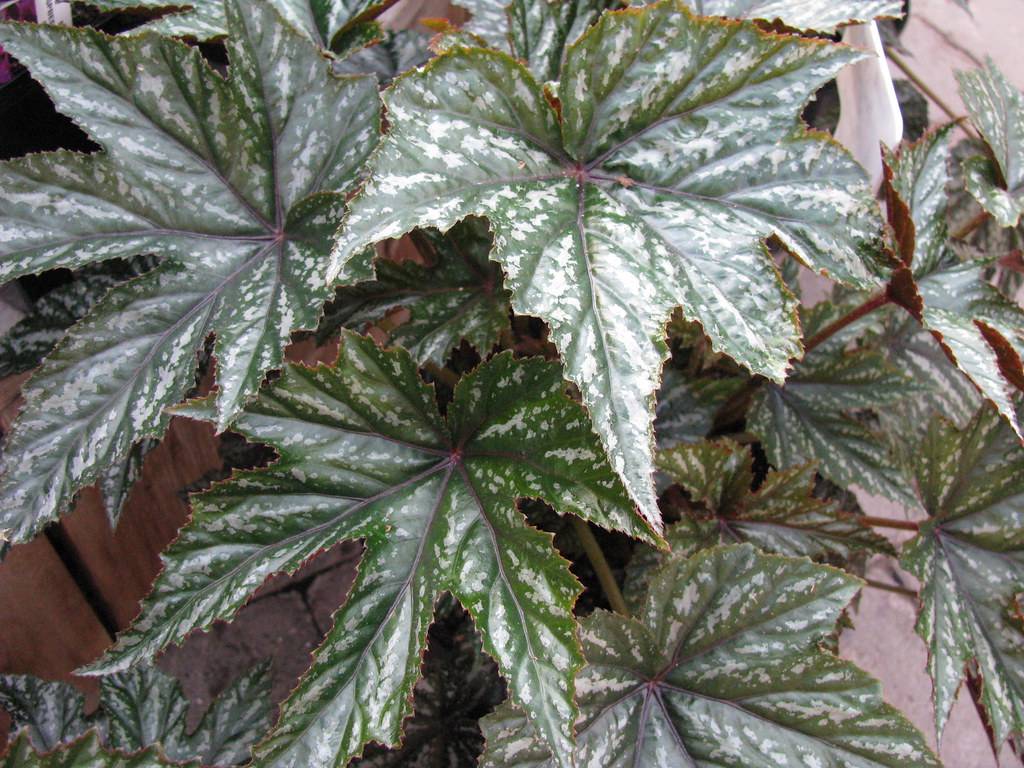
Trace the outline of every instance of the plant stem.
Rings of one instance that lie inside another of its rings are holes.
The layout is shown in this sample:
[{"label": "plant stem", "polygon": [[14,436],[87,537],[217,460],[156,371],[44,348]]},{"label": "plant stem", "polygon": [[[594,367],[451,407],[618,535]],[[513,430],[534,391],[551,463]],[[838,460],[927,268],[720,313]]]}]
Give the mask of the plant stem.
[{"label": "plant stem", "polygon": [[913,590],[903,587],[867,578],[864,579],[866,586],[876,589],[915,598],[917,597],[917,593]]},{"label": "plant stem", "polygon": [[[897,66],[918,89],[941,109],[951,119],[959,122],[962,116],[958,114],[921,79],[900,54],[888,47],[885,52],[887,57]],[[966,126],[962,126],[966,132],[970,133]]]},{"label": "plant stem", "polygon": [[438,380],[446,384],[450,387],[454,389],[460,379],[458,375],[446,368],[440,366],[432,361],[429,361],[424,364],[423,368]]},{"label": "plant stem", "polygon": [[827,326],[805,342],[805,355],[843,329],[875,310],[889,303],[891,298],[884,291],[870,298],[847,314]]},{"label": "plant stem", "polygon": [[956,240],[963,240],[976,230],[987,221],[990,215],[987,210],[983,210],[961,228],[949,236]]},{"label": "plant stem", "polygon": [[915,531],[919,531],[919,524],[913,521],[892,519],[890,518],[863,515],[856,518],[860,521],[870,526],[902,530]]},{"label": "plant stem", "polygon": [[622,594],[601,548],[587,522],[576,516],[572,516],[571,521],[574,529],[594,570],[611,607],[618,613],[629,618],[630,614]]}]

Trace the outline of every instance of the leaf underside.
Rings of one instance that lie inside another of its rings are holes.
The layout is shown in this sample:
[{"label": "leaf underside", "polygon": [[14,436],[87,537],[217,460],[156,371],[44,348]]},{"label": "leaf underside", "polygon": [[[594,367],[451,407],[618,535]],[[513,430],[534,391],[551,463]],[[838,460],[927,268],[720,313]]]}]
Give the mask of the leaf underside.
[{"label": "leaf underside", "polygon": [[862,170],[841,148],[797,125],[797,115],[815,89],[858,55],[849,48],[762,33],[755,25],[696,18],[679,3],[667,3],[608,14],[567,50],[558,86],[560,120],[530,72],[503,53],[455,46],[420,70],[399,78],[385,96],[391,128],[339,235],[331,275],[349,284],[373,277],[370,243],[428,225],[445,230],[468,215],[487,217],[496,238],[491,258],[501,264],[516,312],[540,317],[547,323],[569,379],[578,385],[611,461],[651,525],[660,525],[652,481],[654,396],[665,355],[664,323],[679,304],[688,319],[701,322],[714,347],[756,372],[780,381],[800,347],[794,302],[765,251],[763,240],[773,233],[805,263],[840,280],[865,287],[878,284],[881,267],[873,247],[881,225]]},{"label": "leaf underside", "polygon": [[[193,520],[164,556],[165,568],[136,623],[90,673],[120,669],[220,619],[229,619],[270,574],[290,570],[344,539],[363,537],[367,546],[357,582],[305,677],[284,706],[277,726],[255,752],[259,765],[342,766],[369,741],[395,744],[419,670],[425,635],[437,596],[449,590],[472,614],[516,701],[527,709],[555,750],[567,756],[575,712],[571,680],[580,660],[571,610],[580,588],[546,535],[528,526],[514,504],[518,497],[535,497],[604,526],[656,542],[608,465],[582,408],[567,398],[557,366],[534,358],[518,362],[505,352],[460,381],[444,422],[407,351],[379,351],[372,341],[345,331],[338,365],[311,369],[293,366],[239,417],[232,429],[276,449],[281,459],[266,470],[248,472],[193,499]],[[184,412],[209,416],[209,401]]]},{"label": "leaf underside", "polygon": [[379,106],[373,77],[336,77],[318,50],[284,22],[266,0],[244,4],[228,0],[230,79],[223,79],[203,61],[198,49],[152,34],[110,38],[92,30],[0,24],[1,44],[28,66],[58,107],[104,148],[99,154],[45,153],[0,164],[0,281],[56,267],[72,267],[151,251],[164,259],[158,268],[109,292],[67,336],[24,388],[26,404],[6,446],[0,481],[0,529],[22,542],[67,508],[79,488],[97,481],[105,468],[126,456],[135,442],[162,434],[169,420],[163,409],[179,401],[193,383],[197,355],[209,335],[216,334],[218,427],[226,426],[271,369],[279,367],[292,330],[315,327],[322,302],[330,296],[323,259],[349,190],[377,139]]},{"label": "leaf underside", "polygon": [[[689,559],[674,556],[656,573],[636,620],[598,611],[583,622],[583,641],[587,665],[576,680],[582,714],[577,723],[577,766],[658,766],[774,768],[781,766],[939,766],[920,735],[896,710],[883,703],[878,682],[821,648],[859,584],[851,575],[802,560],[761,555],[748,545],[706,550]],[[549,754],[524,718],[507,705],[483,722],[488,746],[481,764],[489,768],[550,765]]]}]

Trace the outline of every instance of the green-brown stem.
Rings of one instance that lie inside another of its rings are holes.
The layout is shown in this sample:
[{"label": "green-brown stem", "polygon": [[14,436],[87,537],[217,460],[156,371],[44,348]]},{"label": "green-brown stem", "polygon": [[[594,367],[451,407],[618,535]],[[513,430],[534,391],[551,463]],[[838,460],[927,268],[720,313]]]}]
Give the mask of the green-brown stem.
[{"label": "green-brown stem", "polygon": [[986,222],[990,215],[987,211],[983,210],[968,222],[961,228],[950,235],[951,239],[958,240],[962,240],[966,238]]},{"label": "green-brown stem", "polygon": [[601,548],[587,522],[576,516],[572,516],[571,521],[574,529],[594,570],[611,607],[618,613],[629,618],[630,614],[622,594]]},{"label": "green-brown stem", "polygon": [[[951,120],[959,122],[963,116],[957,114],[940,96],[931,89],[909,65],[904,58],[891,48],[886,48],[886,55],[920,91],[941,109]],[[962,125],[965,131],[971,133],[967,127]]]},{"label": "green-brown stem", "polygon": [[906,520],[902,520],[866,515],[858,516],[858,520],[869,526],[911,531],[917,532],[920,526],[917,522]]},{"label": "green-brown stem", "polygon": [[917,593],[913,590],[903,587],[871,579],[865,578],[865,583],[868,587],[901,595],[913,598],[917,598]]}]

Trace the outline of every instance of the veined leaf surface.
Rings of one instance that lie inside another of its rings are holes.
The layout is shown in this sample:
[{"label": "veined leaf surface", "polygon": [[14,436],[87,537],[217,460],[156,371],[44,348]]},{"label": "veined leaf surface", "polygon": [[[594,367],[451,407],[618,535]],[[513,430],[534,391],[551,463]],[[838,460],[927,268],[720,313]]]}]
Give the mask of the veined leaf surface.
[{"label": "veined leaf surface", "polygon": [[991,408],[983,407],[963,432],[941,419],[935,419],[919,449],[915,469],[919,498],[930,519],[904,551],[903,565],[922,581],[921,606],[917,629],[929,648],[929,671],[933,679],[937,733],[941,735],[969,662],[975,662],[982,679],[981,699],[997,744],[1024,731],[1024,633],[1013,619],[1017,596],[1024,591],[1024,452],[1017,437]]},{"label": "veined leaf surface", "polygon": [[444,421],[406,351],[380,351],[371,340],[345,332],[338,365],[311,369],[293,366],[238,418],[234,428],[250,438],[273,446],[282,458],[268,469],[246,473],[193,499],[194,519],[164,556],[165,568],[135,625],[91,672],[117,670],[183,639],[191,631],[231,617],[271,573],[292,570],[340,540],[365,536],[367,549],[356,584],[310,669],[282,709],[281,719],[255,756],[262,766],[341,766],[370,740],[395,744],[418,675],[425,634],[439,593],[448,590],[471,612],[516,701],[526,708],[563,763],[568,757],[574,713],[572,678],[580,660],[571,610],[580,588],[546,535],[527,525],[514,503],[519,496],[545,499],[557,509],[651,541],[653,537],[607,463],[583,409],[568,398],[557,366],[537,359],[516,361],[506,352],[460,381]]},{"label": "veined leaf surface", "polygon": [[293,329],[315,327],[322,302],[330,296],[324,256],[349,190],[376,141],[379,103],[374,78],[336,77],[318,50],[285,23],[266,0],[244,4],[229,0],[231,77],[225,81],[204,62],[197,49],[153,34],[111,38],[94,31],[29,25],[0,25],[0,40],[43,84],[58,107],[86,130],[105,150],[97,154],[45,153],[0,164],[0,280],[56,267],[70,267],[149,251],[166,258],[161,267],[110,292],[56,349],[25,389],[26,405],[6,447],[0,483],[0,525],[14,541],[23,541],[66,508],[78,489],[97,480],[105,467],[125,456],[135,441],[162,433],[168,421],[162,409],[178,401],[192,384],[196,354],[211,333],[217,334],[217,425],[224,429],[271,368],[278,367]]},{"label": "veined leaf surface", "polygon": [[[848,766],[852,768],[939,767],[920,734],[895,710],[883,703],[879,684],[857,668],[825,651],[821,645],[859,586],[855,577],[802,560],[757,554],[749,545],[706,550],[691,558],[672,557],[654,577],[637,620],[598,611],[583,622],[583,639],[587,665],[576,680],[582,714],[577,724],[577,766],[777,768],[781,766]],[[551,765],[549,753],[522,716],[507,705],[484,721],[488,746],[481,764],[487,768],[538,768]]]},{"label": "veined leaf surface", "polygon": [[332,275],[347,283],[370,279],[374,268],[365,246],[428,225],[444,230],[470,214],[488,217],[496,237],[492,258],[503,266],[516,312],[542,317],[548,324],[569,378],[578,384],[609,457],[648,521],[659,526],[652,480],[654,395],[665,355],[664,326],[674,306],[703,325],[714,346],[756,372],[780,381],[800,347],[794,300],[783,285],[762,241],[773,233],[809,266],[859,286],[877,285],[882,269],[872,249],[881,227],[862,169],[839,147],[797,125],[797,115],[815,89],[860,55],[848,48],[765,33],[752,24],[696,18],[677,1],[608,14],[568,50],[557,93],[561,110],[557,114],[528,70],[501,52],[455,47],[420,70],[398,79],[385,96],[391,130],[373,161],[370,180],[354,200],[335,249]]}]

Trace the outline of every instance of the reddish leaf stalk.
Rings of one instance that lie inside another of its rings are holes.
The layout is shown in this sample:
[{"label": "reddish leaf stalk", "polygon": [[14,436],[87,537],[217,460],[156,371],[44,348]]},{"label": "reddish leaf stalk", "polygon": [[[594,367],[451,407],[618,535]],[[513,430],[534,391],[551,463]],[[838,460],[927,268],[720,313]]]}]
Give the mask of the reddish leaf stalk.
[{"label": "reddish leaf stalk", "polygon": [[806,354],[848,326],[879,308],[891,302],[887,292],[883,291],[869,299],[844,316],[833,322],[805,342],[804,348]]},{"label": "reddish leaf stalk", "polygon": [[867,525],[874,527],[888,528],[900,530],[914,531],[915,532],[919,530],[919,523],[912,521],[895,519],[865,515],[857,517],[858,520]]}]

